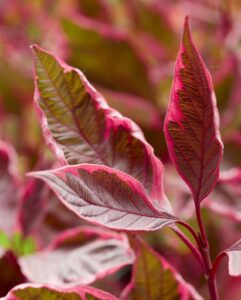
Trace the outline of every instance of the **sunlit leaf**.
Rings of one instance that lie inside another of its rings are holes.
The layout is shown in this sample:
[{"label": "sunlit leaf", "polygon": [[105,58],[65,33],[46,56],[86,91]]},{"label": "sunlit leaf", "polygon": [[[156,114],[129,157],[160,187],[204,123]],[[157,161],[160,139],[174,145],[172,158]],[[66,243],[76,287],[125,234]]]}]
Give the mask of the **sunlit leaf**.
[{"label": "sunlit leaf", "polygon": [[171,92],[171,97],[165,121],[165,135],[171,157],[179,173],[191,189],[196,204],[200,203],[213,189],[218,179],[219,173],[219,167],[222,156],[223,148],[218,127],[219,123],[219,118],[210,74],[205,66],[203,61],[192,41],[187,18],[186,17],[180,50],[176,61],[174,80]]},{"label": "sunlit leaf", "polygon": [[111,228],[132,231],[147,231],[156,230],[175,222],[175,217],[156,208],[148,198],[139,182],[130,176],[119,171],[103,166],[87,164],[81,164],[81,165],[65,167],[53,170],[31,173],[30,175],[43,179],[55,192],[64,205],[81,217],[87,220]]}]

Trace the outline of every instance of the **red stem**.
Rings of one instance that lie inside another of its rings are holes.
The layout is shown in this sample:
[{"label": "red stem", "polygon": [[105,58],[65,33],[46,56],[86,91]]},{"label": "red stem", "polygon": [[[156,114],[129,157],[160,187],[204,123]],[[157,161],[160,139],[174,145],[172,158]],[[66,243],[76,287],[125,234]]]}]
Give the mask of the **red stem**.
[{"label": "red stem", "polygon": [[196,206],[196,215],[199,228],[200,232],[200,238],[201,244],[199,249],[201,253],[206,270],[206,275],[208,278],[208,284],[211,300],[219,300],[219,296],[218,294],[216,280],[215,276],[212,276],[212,271],[211,273],[212,268],[212,264],[210,256],[209,244],[206,233],[201,214],[201,211],[199,199],[196,199],[195,203],[197,203]]},{"label": "red stem", "polygon": [[184,243],[190,250],[197,259],[198,260],[202,267],[204,267],[203,262],[202,256],[201,255],[197,248],[193,245],[191,241],[187,238],[183,232],[176,227],[173,227],[171,228]]}]

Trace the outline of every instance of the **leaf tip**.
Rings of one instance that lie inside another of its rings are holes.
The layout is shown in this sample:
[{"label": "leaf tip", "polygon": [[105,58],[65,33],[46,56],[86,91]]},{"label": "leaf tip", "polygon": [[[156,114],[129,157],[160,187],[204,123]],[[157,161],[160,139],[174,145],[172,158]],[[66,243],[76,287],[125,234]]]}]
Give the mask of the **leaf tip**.
[{"label": "leaf tip", "polygon": [[191,41],[191,36],[189,22],[189,16],[186,16],[184,22],[183,36],[182,37],[183,42],[187,41],[185,40]]}]

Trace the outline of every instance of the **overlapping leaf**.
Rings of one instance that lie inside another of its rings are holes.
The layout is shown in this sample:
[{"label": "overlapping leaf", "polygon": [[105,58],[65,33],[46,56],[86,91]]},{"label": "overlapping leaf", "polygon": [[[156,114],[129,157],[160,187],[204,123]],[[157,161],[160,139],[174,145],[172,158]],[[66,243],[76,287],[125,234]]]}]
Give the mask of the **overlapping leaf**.
[{"label": "overlapping leaf", "polygon": [[178,171],[190,188],[196,203],[201,202],[212,190],[218,179],[219,173],[219,167],[222,156],[223,146],[221,141],[218,127],[219,123],[215,97],[212,84],[211,77],[200,55],[196,49],[192,41],[187,18],[186,17],[181,46],[176,62],[174,80],[171,93],[171,97],[165,121],[165,135],[171,157]]},{"label": "overlapping leaf", "polygon": [[131,282],[123,292],[122,299],[135,300],[158,300],[162,299],[169,300],[201,300],[202,298],[194,289],[192,286],[185,282],[179,273],[165,261],[165,259],[155,252],[142,242],[138,241],[138,251]]},{"label": "overlapping leaf", "polygon": [[80,18],[73,15],[63,21],[63,28],[68,39],[71,51],[70,64],[75,66],[83,71],[90,80],[95,83],[114,90],[126,92],[143,97],[150,100],[154,100],[154,91],[152,83],[150,79],[148,68],[146,64],[146,60],[143,56],[130,41],[127,35],[122,31],[113,28],[100,22],[85,18]]},{"label": "overlapping leaf", "polygon": [[57,287],[45,286],[38,284],[23,284],[18,286],[17,286],[11,290],[3,300],[24,300],[29,299],[50,300],[54,300],[58,299],[65,300],[117,300],[117,298],[110,294],[101,290],[91,287],[87,286],[72,288],[65,289],[61,288],[57,289]]},{"label": "overlapping leaf", "polygon": [[159,159],[154,156],[152,147],[145,141],[142,133],[135,123],[128,119],[123,117],[118,113],[108,107],[105,101],[88,82],[82,73],[78,70],[65,65],[59,61],[52,55],[36,46],[33,46],[35,57],[36,81],[36,90],[35,97],[37,105],[41,108],[40,114],[42,126],[45,133],[46,140],[52,147],[60,159],[63,159],[70,164],[87,163],[102,164],[119,170],[129,174],[141,182],[146,190],[149,197],[156,202],[164,202],[163,187],[162,189],[163,166]]},{"label": "overlapping leaf", "polygon": [[124,236],[104,230],[83,227],[66,231],[61,234],[54,240],[50,246],[43,251],[32,255],[22,257],[20,260],[21,269],[25,275],[30,281],[45,284],[52,284],[56,286],[63,287],[67,285],[75,286],[80,285],[89,284],[98,279],[102,278],[115,272],[123,266],[133,263],[134,256]]},{"label": "overlapping leaf", "polygon": [[16,216],[18,195],[17,190],[18,185],[15,167],[16,161],[15,153],[11,146],[5,143],[0,142],[0,196],[1,194],[0,201],[0,231],[3,231],[11,235],[11,233],[15,224],[15,218]]},{"label": "overlapping leaf", "polygon": [[110,228],[133,231],[147,231],[156,230],[175,222],[175,217],[156,208],[146,195],[144,190],[140,183],[132,177],[122,172],[108,167],[88,164],[83,164],[75,166],[69,166],[58,169],[32,173],[30,175],[43,179],[55,192],[59,198],[69,209],[73,211],[79,216],[89,221],[100,224]]}]

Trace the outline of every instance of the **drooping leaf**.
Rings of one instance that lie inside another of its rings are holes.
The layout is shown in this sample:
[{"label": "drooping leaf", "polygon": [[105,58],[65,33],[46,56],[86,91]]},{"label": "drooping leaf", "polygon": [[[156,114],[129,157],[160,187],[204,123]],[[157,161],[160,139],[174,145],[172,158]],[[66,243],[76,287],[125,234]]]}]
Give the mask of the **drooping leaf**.
[{"label": "drooping leaf", "polygon": [[101,290],[91,287],[87,286],[72,288],[65,288],[67,289],[53,287],[45,285],[35,284],[23,284],[13,288],[7,295],[3,300],[24,300],[29,299],[50,300],[54,300],[58,299],[65,300],[87,300],[91,299],[96,300],[117,300],[117,298],[110,294]]},{"label": "drooping leaf", "polygon": [[241,276],[241,240],[240,240],[237,242],[229,248],[224,251],[223,253],[225,253],[228,257],[229,260],[228,264],[229,274],[232,276]]},{"label": "drooping leaf", "polygon": [[55,192],[64,205],[74,212],[80,217],[92,222],[103,225],[110,228],[132,231],[147,231],[156,230],[168,225],[176,220],[173,216],[156,208],[147,197],[143,188],[139,182],[132,177],[122,172],[108,167],[88,164],[82,164],[75,166],[69,166],[53,170],[29,173],[31,175],[44,180]]},{"label": "drooping leaf", "polygon": [[30,281],[45,284],[52,284],[61,287],[68,285],[74,286],[79,285],[89,284],[97,280],[113,273],[124,266],[133,263],[134,256],[124,236],[109,231],[83,227],[70,230],[62,233],[53,241],[51,245],[44,250],[33,255],[25,256],[20,259],[20,264],[22,271]]},{"label": "drooping leaf", "polygon": [[163,168],[161,161],[153,154],[153,148],[145,141],[142,133],[135,123],[128,119],[123,117],[114,110],[110,109],[103,98],[88,82],[84,75],[78,70],[64,64],[57,59],[52,55],[36,46],[32,46],[35,56],[36,82],[36,88],[35,99],[37,106],[41,108],[40,115],[42,127],[48,144],[53,148],[59,159],[66,161],[70,164],[88,163],[101,164],[114,168],[129,174],[139,180],[146,190],[149,197],[155,202],[161,202],[165,203],[162,184]]},{"label": "drooping leaf", "polygon": [[136,48],[125,33],[103,23],[88,19],[71,16],[70,18],[63,21],[63,28],[68,39],[71,51],[70,64],[82,70],[91,81],[102,86],[113,90],[126,92],[143,97],[152,101],[154,100],[154,91],[145,57]]},{"label": "drooping leaf", "polygon": [[192,40],[187,18],[186,17],[181,45],[175,68],[175,76],[171,92],[171,97],[165,121],[165,135],[171,157],[178,171],[181,176],[191,189],[196,204],[200,203],[213,189],[218,179],[219,173],[219,167],[222,156],[223,148],[218,127],[219,125],[219,119],[211,77],[199,53],[195,47]]},{"label": "drooping leaf", "polygon": [[136,241],[138,244],[137,257],[135,262],[131,281],[122,294],[122,299],[135,300],[201,300],[202,298],[194,289],[191,285],[184,281],[180,274],[162,257],[156,252],[141,241]]},{"label": "drooping leaf", "polygon": [[1,197],[0,198],[0,231],[4,231],[10,235],[11,234],[15,224],[15,219],[17,210],[18,190],[18,181],[16,172],[15,167],[16,169],[16,155],[14,149],[10,145],[0,141],[0,193]]}]

